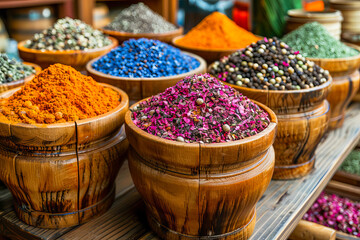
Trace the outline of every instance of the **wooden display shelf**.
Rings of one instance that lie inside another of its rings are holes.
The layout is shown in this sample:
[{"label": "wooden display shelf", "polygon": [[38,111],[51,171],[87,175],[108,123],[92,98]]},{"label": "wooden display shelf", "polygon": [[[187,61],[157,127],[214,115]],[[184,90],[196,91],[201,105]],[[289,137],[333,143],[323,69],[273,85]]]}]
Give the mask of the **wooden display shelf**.
[{"label": "wooden display shelf", "polygon": [[66,16],[73,17],[74,17],[73,2],[75,0],[1,0],[0,3],[0,9],[19,8],[30,7],[46,5],[57,5],[59,6],[58,11],[59,18],[62,18]]},{"label": "wooden display shelf", "polygon": [[[287,239],[303,215],[316,199],[345,158],[356,145],[360,138],[360,103],[356,103],[351,106],[346,115],[346,119],[343,127],[329,133],[320,144],[316,152],[317,159],[313,171],[308,175],[300,179],[287,181],[272,181],[257,205],[257,222],[251,240],[264,239]],[[143,203],[138,193],[132,184],[126,164],[119,173],[117,199],[109,211],[103,215],[77,227],[55,230],[48,230],[31,227],[19,221],[12,208],[0,213],[0,228],[5,236],[11,239],[94,239],[134,239],[153,240],[158,239],[151,231],[147,225]]]}]

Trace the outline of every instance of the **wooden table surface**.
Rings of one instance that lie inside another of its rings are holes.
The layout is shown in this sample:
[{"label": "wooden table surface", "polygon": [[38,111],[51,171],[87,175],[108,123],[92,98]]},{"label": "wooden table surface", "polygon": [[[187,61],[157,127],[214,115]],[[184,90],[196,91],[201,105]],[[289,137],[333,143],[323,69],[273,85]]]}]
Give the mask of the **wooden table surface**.
[{"label": "wooden table surface", "polygon": [[[257,205],[257,222],[251,240],[272,239],[286,239],[295,227],[301,218],[327,184],[336,170],[345,158],[356,145],[360,138],[360,103],[354,103],[347,113],[345,122],[343,127],[331,132],[323,139],[316,152],[317,157],[314,170],[307,176],[297,180],[286,181],[280,180],[271,182],[265,193]],[[117,198],[110,210],[103,215],[77,227],[55,230],[47,230],[31,227],[20,222],[11,208],[0,213],[0,232],[11,239],[130,239],[154,240],[158,239],[151,231],[146,223],[144,205],[139,195],[133,185],[125,163],[117,178]]]}]

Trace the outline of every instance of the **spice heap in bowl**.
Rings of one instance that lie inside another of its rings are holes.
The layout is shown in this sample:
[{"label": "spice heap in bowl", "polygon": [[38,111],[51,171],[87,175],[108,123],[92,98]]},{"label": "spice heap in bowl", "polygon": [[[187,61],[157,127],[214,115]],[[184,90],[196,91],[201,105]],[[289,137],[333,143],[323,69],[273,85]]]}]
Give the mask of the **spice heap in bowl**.
[{"label": "spice heap in bowl", "polygon": [[306,24],[291,32],[284,36],[282,39],[285,42],[292,48],[300,51],[305,57],[310,58],[341,58],[352,57],[360,54],[360,52],[355,49],[348,46],[336,39],[329,33],[325,27],[317,22],[312,22]]},{"label": "spice heap in bowl", "polygon": [[257,100],[271,108],[277,114],[279,122],[278,133],[274,145],[276,156],[276,163],[273,178],[278,179],[291,179],[301,177],[309,173],[314,165],[315,157],[314,152],[323,135],[327,130],[329,114],[329,104],[325,100],[332,81],[328,71],[321,68],[312,61],[307,60],[299,51],[295,51],[284,42],[276,38],[264,39],[250,45],[244,49],[240,50],[213,63],[208,70],[214,76],[235,88],[252,99]]},{"label": "spice heap in bowl", "polygon": [[360,73],[358,70],[360,67],[360,53],[357,46],[349,44],[345,44],[336,39],[321,25],[319,23],[313,22],[304,25],[292,32],[284,36],[283,40],[295,49],[301,50],[304,55],[309,57],[309,60],[313,61],[324,69],[328,70],[333,78],[333,83],[327,99],[329,102],[331,107],[330,126],[331,129],[337,128],[342,126],[345,116],[345,112],[353,97],[355,96],[359,89],[360,83]]},{"label": "spice heap in bowl", "polygon": [[161,33],[165,33],[176,30],[177,28],[175,25],[167,21],[160,15],[154,12],[147,6],[141,2],[140,3],[134,4],[127,8],[121,11],[114,19],[111,23],[104,27],[104,29],[121,32],[133,33],[137,34],[148,33],[154,33],[156,34]]},{"label": "spice heap in bowl", "polygon": [[323,225],[348,234],[360,237],[360,203],[352,201],[350,199],[341,197],[335,194],[329,194],[322,192],[319,197],[308,211],[303,217],[303,219],[309,221]]},{"label": "spice heap in bowl", "polygon": [[111,44],[111,40],[104,35],[101,31],[93,29],[92,27],[77,19],[73,19],[66,17],[57,21],[52,27],[34,35],[33,39],[27,40],[24,46],[27,48],[39,50],[43,51],[54,50],[86,50],[93,49],[102,48]]},{"label": "spice heap in bowl", "polygon": [[329,78],[329,72],[321,68],[312,62],[306,59],[299,51],[295,51],[284,42],[276,38],[264,39],[250,45],[244,49],[213,63],[210,68],[210,73],[219,79],[228,83],[240,86],[257,89],[282,90],[296,90],[313,88],[327,82]]},{"label": "spice heap in bowl", "polygon": [[83,75],[71,67],[60,64],[55,64],[44,70],[18,91],[14,93],[11,97],[4,99],[0,102],[0,120],[7,120],[13,122],[20,122],[32,124],[37,123],[43,124],[44,123],[48,124],[74,121],[94,117],[103,114],[113,109],[120,104],[118,93],[109,88],[106,88],[96,82],[90,77]]},{"label": "spice heap in bowl", "polygon": [[121,43],[124,41],[134,38],[136,39],[141,38],[146,38],[159,40],[170,43],[173,38],[178,36],[183,33],[183,27],[178,27],[173,24],[169,22],[160,15],[153,11],[143,3],[139,2],[141,3],[134,4],[129,7],[124,9],[117,15],[113,21],[102,29],[103,32],[117,39]]},{"label": "spice heap in bowl", "polygon": [[39,65],[43,68],[46,68],[53,64],[58,63],[69,65],[80,71],[83,71],[87,62],[108,52],[118,44],[117,40],[113,38],[105,36],[101,31],[93,29],[92,27],[79,20],[73,19],[67,17],[63,19],[60,19],[51,27],[40,33],[35,34],[32,39],[18,43],[19,56],[26,61],[35,63]]},{"label": "spice heap in bowl", "polygon": [[189,53],[183,52],[178,49],[160,41],[156,40],[141,38],[143,39],[133,39],[126,41],[120,46],[114,49],[105,55],[88,63],[87,68],[90,75],[98,81],[112,84],[126,91],[129,95],[131,99],[136,100],[156,94],[175,84],[186,75],[205,72],[206,68],[206,64],[203,59],[195,55]]},{"label": "spice heap in bowl", "polygon": [[[273,172],[275,155],[272,146],[276,131],[277,119],[274,113],[265,106],[249,99],[234,89],[226,85],[207,74],[188,76],[163,92],[134,104],[125,116],[126,132],[130,144],[129,153],[129,167],[135,186],[146,203],[148,220],[152,229],[163,239],[178,239],[185,235],[191,238],[215,237],[219,239],[224,239],[231,234],[232,239],[239,239],[243,236],[250,236],[254,228],[256,216],[255,205],[269,184]],[[160,217],[171,214],[171,219]],[[206,206],[219,206],[224,206],[220,209]],[[184,227],[184,215],[187,227]],[[198,209],[203,209],[199,214]]]},{"label": "spice heap in bowl", "polygon": [[[111,205],[114,199],[114,182],[119,169],[124,161],[128,145],[122,125],[124,121],[124,115],[128,108],[128,97],[123,91],[109,85],[99,84],[90,77],[81,74],[71,67],[60,64],[55,64],[44,70],[22,87],[13,89],[1,94],[0,105],[0,167],[0,180],[4,182],[13,195],[17,216],[28,225],[44,228],[56,228],[69,227],[80,224],[105,212]],[[16,167],[8,161],[9,157],[17,162]],[[54,195],[50,198],[42,198],[50,192]],[[18,177],[24,179],[19,184]],[[95,191],[87,191],[88,189],[98,189]],[[84,177],[78,179],[79,174]],[[102,188],[96,188],[102,184]],[[26,200],[22,199],[26,195]]]},{"label": "spice heap in bowl", "polygon": [[201,56],[210,63],[239,49],[243,48],[260,39],[260,38],[240,27],[225,15],[218,12],[214,12],[205,18],[185,35],[173,39],[173,44],[177,47],[192,52]]},{"label": "spice heap in bowl", "polygon": [[15,81],[22,80],[31,75],[35,74],[35,70],[33,66],[26,65],[21,62],[19,62],[15,59],[13,59],[9,58],[6,54],[0,54],[0,84],[10,83]]},{"label": "spice heap in bowl", "polygon": [[218,81],[208,75],[200,75],[185,78],[173,87],[169,88],[164,92],[152,97],[136,106],[133,110],[132,116],[136,125],[143,130],[156,136],[182,142],[198,142],[207,143],[232,141],[242,139],[257,134],[266,128],[270,121],[267,114],[254,103],[231,87],[222,84]]}]

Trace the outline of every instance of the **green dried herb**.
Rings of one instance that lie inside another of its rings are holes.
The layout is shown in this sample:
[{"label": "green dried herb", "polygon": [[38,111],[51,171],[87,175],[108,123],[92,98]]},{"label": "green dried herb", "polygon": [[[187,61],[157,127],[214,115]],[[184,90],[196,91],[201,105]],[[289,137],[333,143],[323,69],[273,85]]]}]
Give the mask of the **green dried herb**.
[{"label": "green dried herb", "polygon": [[333,37],[322,25],[316,22],[311,22],[313,23],[308,23],[291,32],[284,36],[282,40],[295,50],[300,51],[304,57],[317,58],[341,58],[355,56],[359,54],[359,51],[349,47]]},{"label": "green dried herb", "polygon": [[349,173],[354,174],[360,175],[360,150],[355,150],[350,153],[341,166],[340,169],[344,171]]}]

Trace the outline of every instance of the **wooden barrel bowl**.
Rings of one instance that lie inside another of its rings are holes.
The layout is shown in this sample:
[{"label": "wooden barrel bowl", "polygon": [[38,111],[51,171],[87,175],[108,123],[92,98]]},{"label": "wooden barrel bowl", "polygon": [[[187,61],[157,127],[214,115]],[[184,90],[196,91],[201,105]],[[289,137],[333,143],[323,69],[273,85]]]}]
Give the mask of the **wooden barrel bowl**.
[{"label": "wooden barrel bowl", "polygon": [[18,47],[20,58],[26,61],[35,63],[39,65],[44,69],[48,67],[53,64],[58,63],[69,65],[75,68],[79,71],[84,71],[87,63],[91,60],[107,53],[113,48],[117,46],[118,42],[115,38],[109,37],[112,42],[111,44],[102,48],[86,50],[67,50],[61,51],[55,50],[49,51],[51,50],[43,51],[34,49],[30,49],[25,47],[25,41],[18,43]]},{"label": "wooden barrel bowl", "polygon": [[145,202],[147,213],[147,218],[152,229],[163,239],[173,240],[178,239],[236,239],[244,240],[249,238],[253,231],[256,220],[255,205],[265,191],[271,179],[274,166],[274,151],[272,145],[276,134],[277,122],[276,116],[268,107],[256,102],[263,109],[268,112],[271,122],[267,128],[258,134],[245,139],[231,142],[206,144],[200,143],[185,143],[164,139],[150,134],[137,127],[132,120],[130,111],[126,112],[125,121],[126,133],[130,144],[128,158],[131,175],[137,189]]},{"label": "wooden barrel bowl", "polygon": [[347,0],[330,0],[330,7],[331,9],[335,9],[341,11],[344,21],[343,19],[342,26],[342,32],[345,33],[347,32],[360,33],[360,3],[359,1]]},{"label": "wooden barrel bowl", "polygon": [[119,45],[120,44],[125,41],[130,39],[134,39],[145,38],[157,40],[168,43],[171,43],[172,39],[183,34],[183,27],[180,27],[176,29],[176,30],[164,33],[134,33],[122,32],[105,29],[104,28],[100,29],[104,34],[111,36],[115,38],[119,41]]},{"label": "wooden barrel bowl", "polygon": [[325,27],[332,36],[339,40],[341,36],[341,23],[343,19],[340,11],[335,10],[317,11],[306,11],[299,9],[288,10],[288,15],[286,19],[286,25],[285,32],[288,33],[307,23],[316,21]]},{"label": "wooden barrel bowl", "polygon": [[7,11],[8,22],[8,26],[9,32],[12,38],[19,42],[32,38],[34,34],[39,33],[46,29],[50,28],[55,22],[56,18],[55,19],[54,9],[51,5],[49,6],[30,7],[22,8],[17,8],[11,9]]},{"label": "wooden barrel bowl", "polygon": [[327,130],[328,126],[330,112],[329,111],[329,105],[325,100],[330,90],[332,81],[331,77],[329,81],[317,87],[301,90],[286,90],[282,91],[276,90],[261,90],[242,87],[224,82],[226,84],[234,88],[249,98],[260,102],[264,104],[274,111],[278,119],[278,126],[276,138],[274,143],[275,155],[275,166],[273,179],[294,179],[302,177],[308,174],[313,168],[315,161],[315,151],[322,137]]},{"label": "wooden barrel bowl", "polygon": [[88,63],[86,67],[89,76],[93,77],[96,81],[106,83],[117,87],[125,91],[128,95],[131,101],[138,101],[145,98],[152,96],[164,91],[165,89],[174,85],[179,81],[185,77],[190,75],[204,73],[206,72],[206,64],[205,60],[198,56],[190,53],[184,52],[185,53],[196,59],[200,62],[200,66],[197,68],[187,73],[171,76],[166,77],[150,78],[140,78],[118,77],[103,73],[96,70],[92,67],[93,62],[97,61],[99,58],[93,60]]},{"label": "wooden barrel bowl", "polygon": [[227,56],[239,50],[240,49],[225,49],[227,50],[221,49],[204,49],[192,47],[184,46],[177,43],[179,39],[183,38],[185,36],[183,35],[179,36],[172,39],[172,44],[176,47],[184,51],[193,53],[205,59],[208,64],[212,63],[217,60],[221,59],[222,57]]},{"label": "wooden barrel bowl", "polygon": [[35,76],[37,74],[41,71],[41,67],[36,64],[25,62],[23,62],[23,64],[31,66],[34,68],[36,73],[31,75],[30,75],[24,79],[19,80],[7,83],[1,84],[0,85],[0,93],[7,91],[11,89],[19,87],[32,80]]},{"label": "wooden barrel bowl", "polygon": [[[360,82],[360,76],[358,70],[360,67],[360,54],[354,57],[340,58],[325,59],[315,58],[307,58],[314,62],[322,68],[328,70],[333,78],[333,83],[328,95],[327,99],[330,104],[330,118],[329,129],[335,129],[341,127],[343,123],[346,109],[349,104],[359,90]],[[360,51],[360,47],[355,45],[346,43],[347,45],[356,49]]]},{"label": "wooden barrel bowl", "polygon": [[[119,169],[124,161],[128,146],[123,124],[129,101],[126,93],[114,87],[104,84],[105,87],[112,88],[120,94],[121,102],[118,107],[105,114],[92,118],[70,122],[54,124],[39,124],[35,125],[20,123],[0,122],[0,180],[4,182],[13,195],[15,211],[20,220],[35,227],[46,228],[58,228],[69,227],[83,223],[103,213],[109,209],[114,199],[114,182]],[[20,88],[16,88],[0,94],[2,98],[10,96]]]}]

